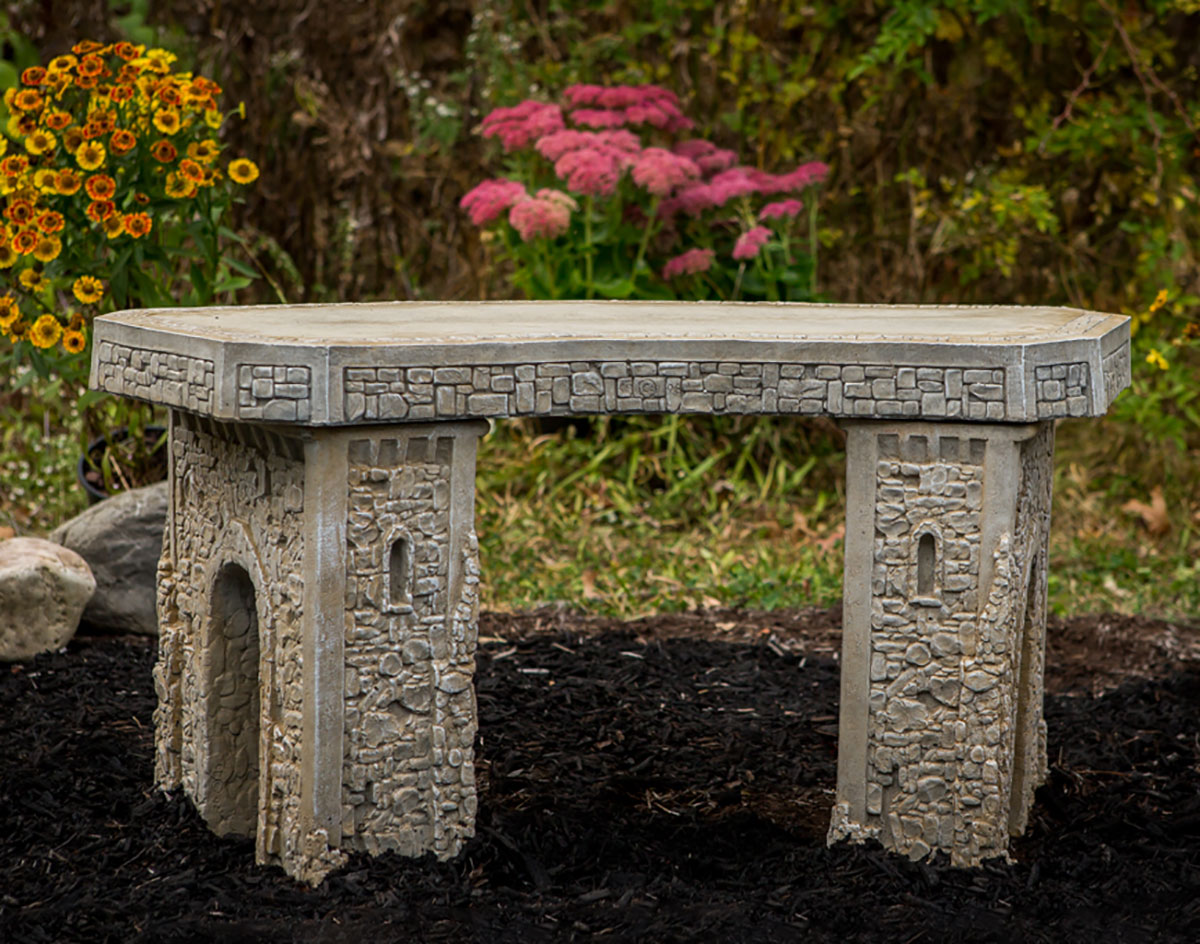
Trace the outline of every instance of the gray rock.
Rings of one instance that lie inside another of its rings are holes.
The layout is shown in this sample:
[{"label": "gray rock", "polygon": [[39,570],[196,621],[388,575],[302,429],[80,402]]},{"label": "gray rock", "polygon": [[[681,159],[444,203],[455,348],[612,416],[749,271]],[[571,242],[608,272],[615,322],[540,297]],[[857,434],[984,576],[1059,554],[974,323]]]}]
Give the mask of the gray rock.
[{"label": "gray rock", "polygon": [[156,598],[156,570],[161,551],[169,493],[167,482],[117,494],[99,503],[62,525],[50,535],[50,539],[74,551],[88,563],[95,577],[96,591],[83,614],[83,622],[99,629],[157,635]]},{"label": "gray rock", "polygon": [[95,589],[95,581],[85,561],[71,550],[40,538],[13,538],[0,543],[0,661],[21,661],[61,647],[73,637],[85,605]]}]

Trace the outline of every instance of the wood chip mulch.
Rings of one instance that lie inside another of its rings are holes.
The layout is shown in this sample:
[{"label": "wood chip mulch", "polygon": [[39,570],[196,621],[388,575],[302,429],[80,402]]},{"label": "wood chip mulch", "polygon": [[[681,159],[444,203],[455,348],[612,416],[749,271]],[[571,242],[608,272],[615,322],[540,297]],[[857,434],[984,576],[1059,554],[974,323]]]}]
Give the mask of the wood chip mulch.
[{"label": "wood chip mulch", "polygon": [[480,710],[478,835],[454,862],[358,856],[314,891],[254,862],[252,842],[213,837],[183,795],[162,795],[152,788],[153,641],[130,636],[80,637],[64,651],[0,669],[0,942],[122,941],[387,942],[690,941],[1200,941],[1200,630],[1194,627],[1112,615],[1053,621],[1047,671],[1051,769],[1026,836],[1014,842],[1013,860],[970,871],[904,860],[874,846],[825,845],[836,758],[839,617],[836,611],[775,612],[711,611],[623,623],[550,610],[529,614],[484,614],[477,680]]}]

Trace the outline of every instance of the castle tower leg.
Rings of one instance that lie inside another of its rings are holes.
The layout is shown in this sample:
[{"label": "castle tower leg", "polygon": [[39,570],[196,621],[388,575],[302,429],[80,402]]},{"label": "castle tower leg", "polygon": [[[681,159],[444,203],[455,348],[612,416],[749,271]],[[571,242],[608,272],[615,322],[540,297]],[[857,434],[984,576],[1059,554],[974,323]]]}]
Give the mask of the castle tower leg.
[{"label": "castle tower leg", "polygon": [[828,840],[877,838],[885,847],[917,859],[944,851],[955,865],[972,865],[1007,852],[1008,837],[1024,830],[1034,790],[1046,777],[1045,732],[1042,710],[1047,548],[1052,480],[1053,422],[1026,425],[864,422],[847,423],[847,508],[843,643],[837,798]]}]

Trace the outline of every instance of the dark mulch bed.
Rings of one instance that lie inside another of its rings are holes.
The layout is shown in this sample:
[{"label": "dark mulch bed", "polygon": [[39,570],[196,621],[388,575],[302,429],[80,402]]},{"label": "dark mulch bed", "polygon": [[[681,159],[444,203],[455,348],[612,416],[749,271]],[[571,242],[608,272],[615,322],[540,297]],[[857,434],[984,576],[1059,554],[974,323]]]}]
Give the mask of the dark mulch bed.
[{"label": "dark mulch bed", "polygon": [[617,941],[1109,941],[1200,940],[1200,674],[1197,629],[1117,616],[1060,621],[1052,628],[1047,701],[1052,769],[1026,836],[1015,843],[1014,862],[969,871],[907,862],[872,845],[825,847],[824,836],[835,777],[838,619],[836,612],[683,614],[626,624],[543,612],[484,616],[478,678],[481,721],[479,834],[455,862],[359,857],[315,890],[293,883],[279,869],[254,866],[252,843],[212,837],[182,795],[164,796],[151,789],[152,642],[129,637],[80,638],[64,651],[0,670],[0,937],[1,941],[531,941],[603,939]]}]

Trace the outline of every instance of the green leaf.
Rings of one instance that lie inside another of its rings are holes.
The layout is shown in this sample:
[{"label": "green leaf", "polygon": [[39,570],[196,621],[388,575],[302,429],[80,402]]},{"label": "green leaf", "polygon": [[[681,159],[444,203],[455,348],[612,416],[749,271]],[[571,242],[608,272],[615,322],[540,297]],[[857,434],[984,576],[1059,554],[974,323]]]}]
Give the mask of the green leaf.
[{"label": "green leaf", "polygon": [[596,280],[593,284],[596,294],[602,297],[612,299],[628,299],[634,290],[634,282],[628,278],[609,280]]}]

